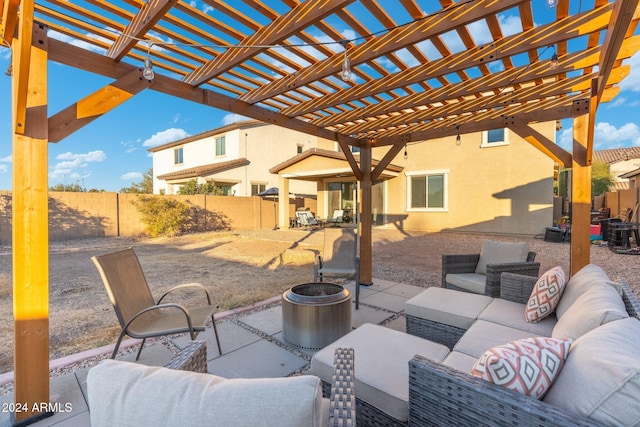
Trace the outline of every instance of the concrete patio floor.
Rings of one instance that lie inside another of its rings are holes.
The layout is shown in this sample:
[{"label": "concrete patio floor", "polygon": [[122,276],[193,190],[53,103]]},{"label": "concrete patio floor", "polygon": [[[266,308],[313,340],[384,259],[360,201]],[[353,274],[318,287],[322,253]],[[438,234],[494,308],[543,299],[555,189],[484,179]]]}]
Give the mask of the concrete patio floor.
[{"label": "concrete patio floor", "polygon": [[[210,373],[229,378],[283,377],[306,372],[314,351],[300,349],[285,342],[282,337],[282,314],[279,297],[275,297],[254,309],[229,316],[216,322],[223,354],[218,356],[214,335],[210,327],[196,338],[207,341],[208,369]],[[50,388],[51,401],[63,410],[56,412],[52,416],[31,424],[38,427],[55,426],[79,427],[90,426],[86,389],[86,376],[91,366],[110,355],[112,349],[97,357],[93,353],[90,363],[81,363],[82,355],[77,355],[76,367],[68,373],[51,375]],[[380,324],[393,329],[405,331],[404,303],[426,288],[375,279],[374,284],[368,287],[361,287],[359,310],[353,310],[352,327],[356,328],[366,323]],[[169,361],[177,349],[181,348],[190,340],[187,335],[161,340],[146,345],[138,362],[147,365],[162,366]],[[10,392],[0,396],[0,404],[3,409],[0,413],[0,427],[12,426],[11,414],[5,410],[14,399],[14,393]],[[134,361],[137,351],[137,345],[124,350],[116,357],[120,360]],[[345,284],[355,300],[355,290],[352,282]]]}]

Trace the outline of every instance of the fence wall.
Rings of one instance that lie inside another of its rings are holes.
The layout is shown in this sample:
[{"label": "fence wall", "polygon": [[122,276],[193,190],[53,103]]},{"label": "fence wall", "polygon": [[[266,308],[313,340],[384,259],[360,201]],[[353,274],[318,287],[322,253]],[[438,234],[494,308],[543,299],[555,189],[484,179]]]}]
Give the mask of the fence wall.
[{"label": "fence wall", "polygon": [[[145,233],[145,227],[134,204],[138,197],[136,194],[105,192],[100,193],[70,192],[49,192],[49,239],[55,241],[95,237],[141,235]],[[191,207],[185,232],[199,232],[229,229],[246,230],[273,229],[277,223],[277,199],[264,199],[260,197],[238,197],[197,195],[183,196],[158,196],[159,197],[171,197],[186,203]],[[11,242],[12,234],[12,196],[10,191],[0,191],[0,243],[7,244]],[[308,198],[289,199],[290,216],[294,216],[295,209],[308,206],[312,211],[316,211],[316,200]]]}]

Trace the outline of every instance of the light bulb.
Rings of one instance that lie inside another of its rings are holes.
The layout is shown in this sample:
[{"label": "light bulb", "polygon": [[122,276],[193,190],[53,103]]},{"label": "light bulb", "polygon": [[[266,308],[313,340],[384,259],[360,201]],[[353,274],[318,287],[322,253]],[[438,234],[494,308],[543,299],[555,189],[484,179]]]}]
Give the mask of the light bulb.
[{"label": "light bulb", "polygon": [[552,69],[556,69],[559,65],[558,56],[554,51],[554,53],[551,58],[550,64],[550,68]]},{"label": "light bulb", "polygon": [[456,137],[456,142],[454,143],[458,146],[462,145],[461,144],[461,137],[459,133],[458,133]]},{"label": "light bulb", "polygon": [[344,61],[343,59],[342,66],[342,70],[340,74],[342,80],[346,82],[351,80],[350,62],[348,58],[347,58],[345,53]]},{"label": "light bulb", "polygon": [[406,145],[405,143],[404,155],[404,159],[407,160],[408,158],[408,154]]},{"label": "light bulb", "polygon": [[153,66],[152,62],[148,57],[144,62],[144,67],[143,72],[142,74],[144,78],[150,81],[154,79],[155,75],[155,74],[152,68]]},{"label": "light bulb", "polygon": [[558,0],[547,0],[548,7],[551,8],[555,8],[557,6]]}]

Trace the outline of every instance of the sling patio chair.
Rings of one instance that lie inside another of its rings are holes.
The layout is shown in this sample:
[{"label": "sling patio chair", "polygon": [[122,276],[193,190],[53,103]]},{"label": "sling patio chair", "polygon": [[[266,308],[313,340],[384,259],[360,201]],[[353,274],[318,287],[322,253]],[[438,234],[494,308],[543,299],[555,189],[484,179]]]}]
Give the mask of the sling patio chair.
[{"label": "sling patio chair", "polygon": [[[206,322],[211,319],[219,353],[222,353],[214,317],[215,306],[211,305],[211,298],[207,289],[200,284],[194,283],[175,286],[168,291],[155,303],[137,256],[131,247],[117,252],[96,256],[91,258],[99,272],[122,329],[112,354],[111,359],[115,358],[124,335],[143,340],[135,360],[138,360],[147,338],[185,333],[189,332],[191,340],[195,340],[198,333],[204,331]],[[208,305],[192,308],[188,308],[180,304],[163,302],[166,296],[177,290],[183,290],[187,288],[195,288],[204,291]]]},{"label": "sling patio chair", "polygon": [[356,309],[359,309],[359,258],[357,254],[357,233],[355,229],[351,228],[324,228],[324,247],[322,255],[317,254],[314,266],[314,282],[322,282],[325,276],[346,276],[355,278],[356,300]]}]

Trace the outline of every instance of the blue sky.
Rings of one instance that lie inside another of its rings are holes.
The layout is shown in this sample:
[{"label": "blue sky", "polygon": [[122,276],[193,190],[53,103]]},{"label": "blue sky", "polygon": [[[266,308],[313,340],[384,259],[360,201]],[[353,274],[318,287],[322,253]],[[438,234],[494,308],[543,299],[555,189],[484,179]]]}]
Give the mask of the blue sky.
[{"label": "blue sky", "polygon": [[[119,190],[141,180],[142,174],[152,166],[152,160],[147,150],[152,147],[233,122],[240,119],[233,114],[170,97],[150,90],[145,90],[115,109],[58,143],[49,145],[49,185],[77,183],[88,189]],[[631,74],[621,83],[621,92],[612,102],[601,105],[596,116],[595,149],[640,146],[640,53],[627,61],[631,66]],[[49,115],[52,115],[107,84],[111,80],[49,62]],[[3,74],[9,64],[10,49],[0,47],[0,190],[10,190],[12,185],[11,135],[11,78]],[[571,151],[571,120],[566,120],[557,136],[558,144]],[[486,27],[479,26],[471,30],[477,45],[491,40]],[[507,14],[500,16],[501,26],[506,36],[518,21]],[[456,45],[455,35],[443,35],[449,45]],[[347,38],[354,37],[346,27],[342,34]],[[408,22],[406,17],[396,17],[396,22]],[[434,48],[426,43],[423,48],[427,53]],[[431,53],[430,59],[439,56]],[[287,72],[286,67],[282,65],[283,72]],[[554,15],[550,10],[549,19]]]}]

